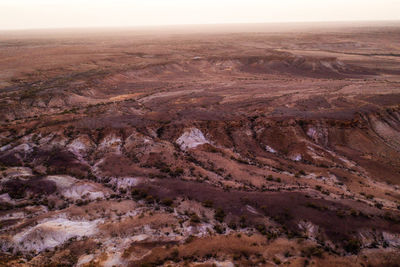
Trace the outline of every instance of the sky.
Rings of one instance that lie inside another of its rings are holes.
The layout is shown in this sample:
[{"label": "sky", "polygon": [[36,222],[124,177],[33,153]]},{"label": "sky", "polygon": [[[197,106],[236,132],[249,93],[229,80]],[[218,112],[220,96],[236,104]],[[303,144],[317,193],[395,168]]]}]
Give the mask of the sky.
[{"label": "sky", "polygon": [[210,24],[231,23],[295,22],[328,21],[363,21],[400,20],[400,0],[0,0],[0,29],[70,28],[105,27],[124,27],[150,25]]}]

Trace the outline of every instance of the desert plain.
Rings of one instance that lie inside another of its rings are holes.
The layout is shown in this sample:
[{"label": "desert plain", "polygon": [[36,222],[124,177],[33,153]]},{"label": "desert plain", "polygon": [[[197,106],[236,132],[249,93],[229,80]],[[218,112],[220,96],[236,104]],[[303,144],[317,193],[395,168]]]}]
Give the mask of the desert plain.
[{"label": "desert plain", "polygon": [[0,266],[272,266],[398,266],[400,259],[400,23],[388,22],[378,24],[246,25],[129,29],[5,31],[0,34]]}]

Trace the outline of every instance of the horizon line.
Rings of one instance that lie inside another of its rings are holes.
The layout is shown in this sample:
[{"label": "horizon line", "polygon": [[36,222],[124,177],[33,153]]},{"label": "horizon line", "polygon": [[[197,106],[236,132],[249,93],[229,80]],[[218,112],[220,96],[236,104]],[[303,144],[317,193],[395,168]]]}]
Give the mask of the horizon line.
[{"label": "horizon line", "polygon": [[238,22],[210,23],[206,23],[168,24],[145,24],[113,26],[106,25],[104,26],[86,26],[78,27],[80,26],[67,27],[69,26],[61,27],[44,27],[22,28],[0,28],[0,32],[34,31],[51,30],[89,30],[112,29],[130,29],[151,28],[155,29],[156,28],[160,29],[168,27],[182,27],[205,26],[218,26],[241,25],[256,25],[269,24],[273,25],[276,24],[284,24],[288,25],[293,24],[309,24],[309,25],[321,23],[324,24],[332,24],[336,23],[340,24],[349,23],[400,23],[400,19],[389,19],[385,20],[335,20],[317,21],[319,20],[311,21],[280,21],[258,22]]}]

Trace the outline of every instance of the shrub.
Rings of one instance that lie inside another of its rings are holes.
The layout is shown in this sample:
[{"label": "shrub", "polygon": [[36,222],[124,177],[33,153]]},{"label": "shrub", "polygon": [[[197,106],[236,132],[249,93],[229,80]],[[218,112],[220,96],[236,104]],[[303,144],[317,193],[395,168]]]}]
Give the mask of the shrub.
[{"label": "shrub", "polygon": [[177,262],[179,261],[179,253],[178,249],[174,249],[171,253],[171,257],[170,255],[172,261]]},{"label": "shrub", "polygon": [[355,217],[359,215],[359,212],[353,209],[351,209],[350,214]]},{"label": "shrub", "polygon": [[200,219],[198,215],[194,213],[194,214],[191,215],[190,220],[192,223],[199,223],[200,221]]},{"label": "shrub", "polygon": [[272,175],[270,175],[265,179],[268,181],[273,181],[274,180]]},{"label": "shrub", "polygon": [[266,235],[267,233],[266,228],[264,224],[260,224],[256,226],[256,228],[262,235]]},{"label": "shrub", "polygon": [[305,204],[307,205],[306,206],[310,208],[316,209],[322,211],[324,211],[328,209],[328,208],[324,206],[320,206],[320,205],[313,203],[309,202]]},{"label": "shrub", "polygon": [[132,197],[136,200],[138,200],[146,198],[148,194],[147,193],[146,191],[138,189],[133,189],[131,193]]},{"label": "shrub", "polygon": [[83,206],[89,204],[89,200],[85,200],[80,199],[76,200],[75,204],[78,206]]},{"label": "shrub", "polygon": [[191,235],[185,240],[185,242],[186,244],[191,243],[195,238],[195,236]]},{"label": "shrub", "polygon": [[218,151],[219,150],[212,146],[209,146],[208,151],[212,153],[217,153]]},{"label": "shrub", "polygon": [[228,225],[228,227],[234,230],[238,229],[237,228],[237,226],[235,222],[230,222]]},{"label": "shrub", "polygon": [[246,228],[247,227],[246,218],[246,217],[242,215],[240,218],[239,223],[241,228]]},{"label": "shrub", "polygon": [[226,216],[226,215],[223,209],[219,208],[215,211],[214,217],[217,221],[222,222],[223,222],[223,221]]},{"label": "shrub", "polygon": [[351,240],[347,240],[344,245],[344,249],[348,252],[353,254],[357,254],[360,251],[361,245],[360,241],[355,239],[349,239]]},{"label": "shrub", "polygon": [[150,195],[147,195],[145,199],[148,204],[154,203],[154,197]]},{"label": "shrub", "polygon": [[184,170],[181,168],[176,168],[175,171],[171,172],[170,170],[170,175],[174,177],[182,176],[184,174]]},{"label": "shrub", "polygon": [[281,264],[281,260],[279,260],[279,259],[274,257],[273,260],[275,264],[280,265]]},{"label": "shrub", "polygon": [[345,211],[341,210],[337,210],[336,213],[337,216],[341,218],[344,218],[346,215]]},{"label": "shrub", "polygon": [[215,233],[222,234],[226,231],[225,230],[221,225],[218,224],[214,226],[214,230],[217,232]]},{"label": "shrub", "polygon": [[202,203],[204,207],[210,208],[213,207],[213,201],[209,200],[207,200]]},{"label": "shrub", "polygon": [[309,258],[314,257],[322,257],[323,253],[324,250],[322,248],[317,246],[312,246],[314,247],[309,247],[302,249],[301,254],[302,252],[302,256]]},{"label": "shrub", "polygon": [[172,206],[173,202],[173,200],[168,198],[162,200],[162,204],[169,207]]}]

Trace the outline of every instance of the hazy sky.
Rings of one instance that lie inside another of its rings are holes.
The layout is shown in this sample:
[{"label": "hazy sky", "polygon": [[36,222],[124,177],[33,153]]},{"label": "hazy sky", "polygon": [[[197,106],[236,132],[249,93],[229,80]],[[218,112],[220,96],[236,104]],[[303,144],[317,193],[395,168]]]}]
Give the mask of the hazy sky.
[{"label": "hazy sky", "polygon": [[375,20],[400,20],[400,0],[0,0],[0,29],[58,28],[63,27],[85,27],[155,25],[182,24],[243,23],[260,22],[324,21]]}]

